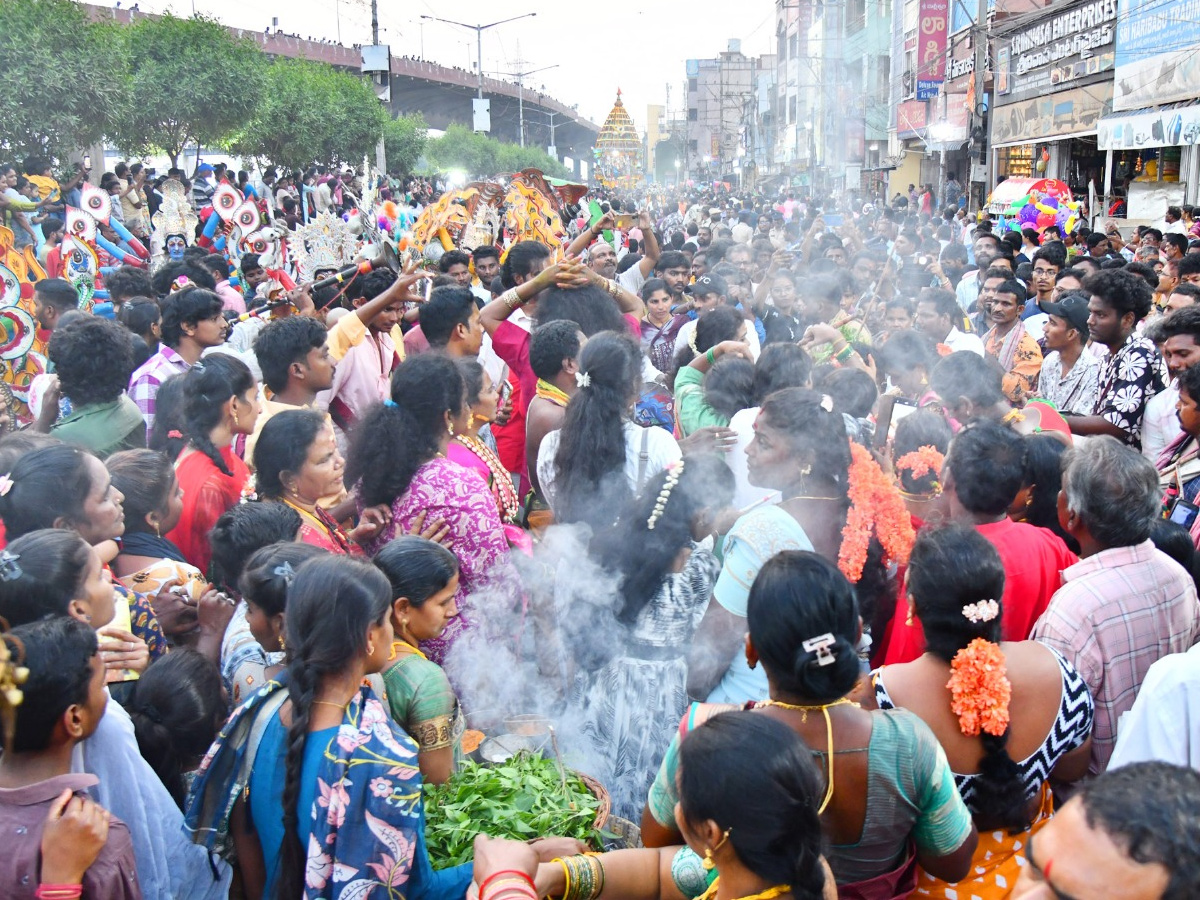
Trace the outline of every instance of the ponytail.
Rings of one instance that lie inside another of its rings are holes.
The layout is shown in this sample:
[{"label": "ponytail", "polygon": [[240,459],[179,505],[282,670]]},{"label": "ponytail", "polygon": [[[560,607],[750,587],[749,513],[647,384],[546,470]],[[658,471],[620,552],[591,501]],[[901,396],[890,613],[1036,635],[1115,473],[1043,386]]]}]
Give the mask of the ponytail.
[{"label": "ponytail", "polygon": [[240,397],[255,387],[256,382],[248,367],[240,359],[225,353],[217,353],[195,364],[184,376],[183,434],[194,448],[208,457],[223,474],[232,478],[232,474],[211,438],[211,432],[221,424],[224,414],[224,406],[232,397]]},{"label": "ponytail", "polygon": [[616,332],[603,332],[588,341],[579,356],[579,375],[584,385],[568,405],[554,461],[556,472],[556,518],[561,522],[588,522],[597,526],[610,526],[633,495],[625,475],[626,447],[625,428],[641,376],[641,355],[639,346],[629,337]]}]

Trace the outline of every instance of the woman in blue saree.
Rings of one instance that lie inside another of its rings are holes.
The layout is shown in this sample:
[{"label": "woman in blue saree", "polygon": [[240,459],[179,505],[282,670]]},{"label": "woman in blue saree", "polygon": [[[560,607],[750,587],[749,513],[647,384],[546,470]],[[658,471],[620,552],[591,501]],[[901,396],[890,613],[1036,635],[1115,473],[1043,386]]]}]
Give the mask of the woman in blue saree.
[{"label": "woman in blue saree", "polygon": [[459,900],[472,880],[470,864],[434,873],[426,850],[417,745],[390,720],[381,702],[363,682],[365,676],[382,671],[394,640],[390,620],[392,595],[387,580],[374,566],[339,555],[312,559],[298,567],[289,590],[285,641],[290,658],[285,676],[268,683],[235,712],[203,762],[189,800],[186,822],[194,840],[227,857],[236,855],[247,898],[295,898],[341,900],[364,897],[413,900]]}]

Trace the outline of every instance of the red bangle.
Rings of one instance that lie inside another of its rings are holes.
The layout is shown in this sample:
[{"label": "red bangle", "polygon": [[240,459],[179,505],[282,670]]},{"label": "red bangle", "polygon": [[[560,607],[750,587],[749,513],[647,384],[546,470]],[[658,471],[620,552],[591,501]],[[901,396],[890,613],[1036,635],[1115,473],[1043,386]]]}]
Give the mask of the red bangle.
[{"label": "red bangle", "polygon": [[481,885],[479,891],[479,895],[482,900],[488,885],[494,880],[502,875],[509,875],[514,876],[522,880],[537,892],[534,884],[531,878],[524,871],[509,869],[511,870],[501,870],[492,874]]},{"label": "red bangle", "polygon": [[82,884],[40,884],[37,888],[34,895],[37,900],[78,900],[82,894]]}]

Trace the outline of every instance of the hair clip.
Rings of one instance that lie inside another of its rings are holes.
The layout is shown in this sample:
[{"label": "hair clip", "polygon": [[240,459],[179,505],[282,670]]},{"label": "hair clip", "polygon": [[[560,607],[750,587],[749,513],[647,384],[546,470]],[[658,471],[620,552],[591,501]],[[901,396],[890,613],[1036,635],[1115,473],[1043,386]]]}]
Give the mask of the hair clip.
[{"label": "hair clip", "polygon": [[17,561],[19,560],[20,556],[7,549],[0,551],[0,581],[6,582],[13,581],[20,578],[23,572]]},{"label": "hair clip", "polygon": [[180,275],[172,281],[170,292],[173,293],[188,287],[192,286],[192,282],[187,275]]},{"label": "hair clip", "polygon": [[836,662],[836,658],[830,648],[836,643],[836,639],[830,632],[804,641],[801,646],[805,652],[815,652],[817,656],[817,664],[822,667]]},{"label": "hair clip", "polygon": [[832,413],[834,408],[833,400],[829,394],[823,394],[821,398],[820,405],[821,409],[828,413]]},{"label": "hair clip", "polygon": [[965,605],[962,610],[962,615],[974,625],[991,621],[998,617],[1000,613],[999,603],[994,599],[988,599]]},{"label": "hair clip", "polygon": [[398,408],[398,404],[390,398],[386,398],[383,402],[385,407],[394,409]]},{"label": "hair clip", "polygon": [[278,577],[283,578],[289,585],[296,572],[289,562],[285,562],[277,566],[273,570],[273,574]]},{"label": "hair clip", "polygon": [[588,373],[577,371],[575,374],[576,384],[580,389],[591,387],[591,379]]},{"label": "hair clip", "polygon": [[176,429],[172,429],[167,432],[167,437],[171,439],[183,439],[184,435],[180,430]]},{"label": "hair clip", "polygon": [[6,473],[2,476],[0,476],[0,496],[7,496],[14,484],[10,473]]},{"label": "hair clip", "polygon": [[667,502],[672,491],[677,484],[684,468],[685,461],[681,459],[668,467],[668,474],[663,486],[658,495],[654,508],[647,522],[647,530],[654,530],[656,524],[664,512]]}]

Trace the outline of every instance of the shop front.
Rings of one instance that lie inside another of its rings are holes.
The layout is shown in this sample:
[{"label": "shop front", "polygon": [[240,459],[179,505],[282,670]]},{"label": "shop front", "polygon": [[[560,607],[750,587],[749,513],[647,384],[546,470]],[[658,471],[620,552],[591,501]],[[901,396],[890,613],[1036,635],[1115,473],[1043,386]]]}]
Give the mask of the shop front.
[{"label": "shop front", "polygon": [[1116,30],[1114,107],[1098,124],[1097,143],[1105,162],[1103,185],[1105,208],[1110,215],[1134,219],[1161,220],[1166,206],[1200,201],[1200,106],[1196,100],[1200,67],[1200,0],[1183,0],[1165,5],[1157,0],[1122,0],[1122,17]]},{"label": "shop front", "polygon": [[1057,178],[1067,183],[1076,197],[1087,198],[1090,182],[1098,191],[1104,174],[1105,154],[1098,145],[1097,132],[1101,117],[1111,111],[1113,94],[1114,38],[1117,22],[1117,0],[1093,0],[1049,8],[1032,24],[1007,33],[995,41],[994,107],[990,117],[994,179],[1041,177]]}]

